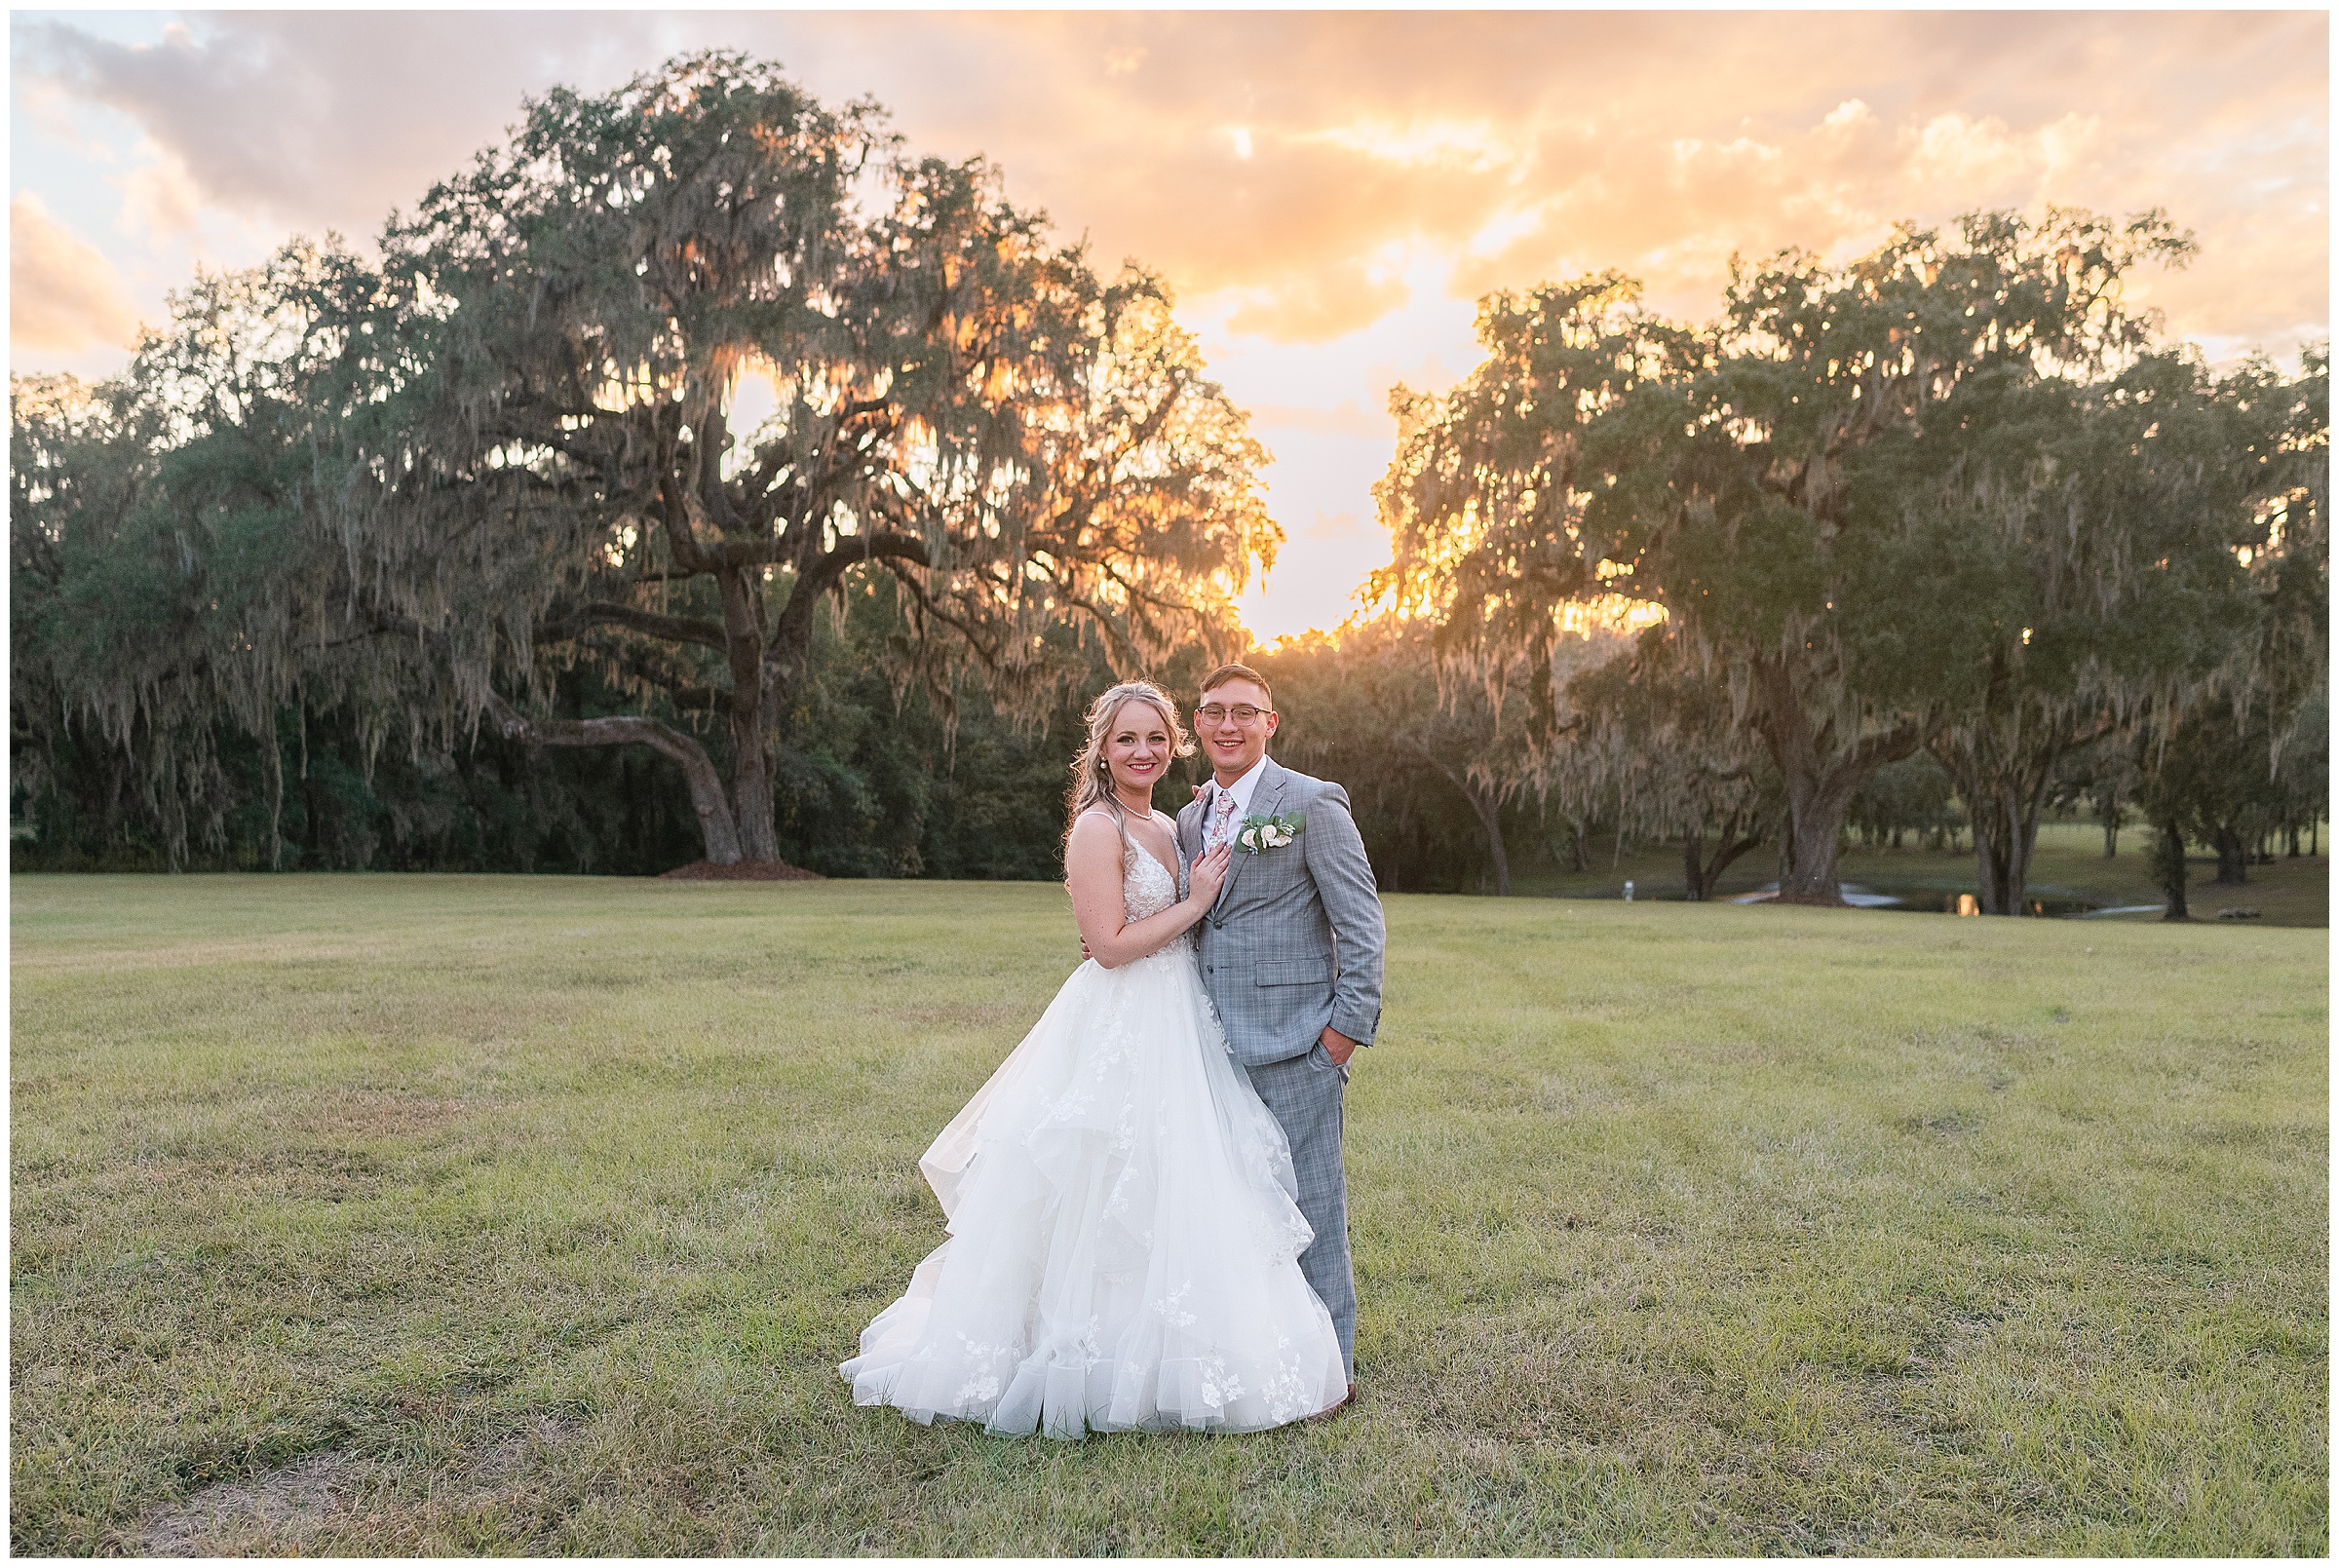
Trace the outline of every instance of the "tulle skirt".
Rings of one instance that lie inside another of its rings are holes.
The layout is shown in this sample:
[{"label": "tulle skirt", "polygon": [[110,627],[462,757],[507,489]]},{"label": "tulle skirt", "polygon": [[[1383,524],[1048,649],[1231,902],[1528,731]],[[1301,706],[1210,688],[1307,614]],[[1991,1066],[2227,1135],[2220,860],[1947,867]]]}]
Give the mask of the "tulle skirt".
[{"label": "tulle skirt", "polygon": [[942,1205],[948,1239],[916,1268],[906,1291],[863,1330],[860,1355],[840,1367],[861,1405],[890,1404],[922,1424],[938,1416],[981,1422],[993,1433],[1061,1436],[1128,1430],[1258,1431],[1336,1405],[1348,1387],[1331,1319],[1296,1265],[1314,1235],[1298,1208],[1286,1138],[1228,1052],[1185,941],[1115,971],[1087,962],[1071,975],[1032,1031],[927,1150],[920,1166]]}]

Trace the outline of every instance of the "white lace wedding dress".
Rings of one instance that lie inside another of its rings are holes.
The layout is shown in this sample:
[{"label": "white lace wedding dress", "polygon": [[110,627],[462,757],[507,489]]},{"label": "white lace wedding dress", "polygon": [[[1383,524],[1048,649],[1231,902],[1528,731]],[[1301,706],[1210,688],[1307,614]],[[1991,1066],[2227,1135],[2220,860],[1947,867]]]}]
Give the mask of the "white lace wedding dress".
[{"label": "white lace wedding dress", "polygon": [[[891,1404],[922,1424],[939,1416],[983,1422],[992,1433],[1078,1436],[1086,1430],[1260,1431],[1330,1408],[1347,1391],[1333,1323],[1295,1262],[1314,1237],[1293,1200],[1295,1184],[1285,1136],[1232,1058],[1202,985],[1189,936],[1115,971],[1084,962],[1031,1030],[919,1162],[946,1215],[948,1239],[916,1268],[906,1292],[863,1330],[860,1355],[840,1367],[861,1405]],[[1176,879],[1133,841],[1125,848],[1125,910],[1131,921],[1168,909],[1180,896]]]}]

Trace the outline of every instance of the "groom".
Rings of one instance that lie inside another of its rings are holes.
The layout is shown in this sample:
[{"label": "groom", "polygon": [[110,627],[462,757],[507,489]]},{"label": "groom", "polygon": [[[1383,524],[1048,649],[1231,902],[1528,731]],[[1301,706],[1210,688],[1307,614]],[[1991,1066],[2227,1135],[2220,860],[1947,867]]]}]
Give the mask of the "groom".
[{"label": "groom", "polygon": [[[1177,845],[1184,862],[1225,840],[1237,846],[1220,897],[1198,930],[1204,982],[1229,1037],[1232,1052],[1286,1133],[1298,1181],[1297,1202],[1316,1238],[1299,1261],[1305,1276],[1331,1315],[1353,1386],[1356,1303],[1348,1241],[1342,1137],[1349,1060],[1358,1046],[1371,1044],[1380,1014],[1385,924],[1372,870],[1341,786],[1285,769],[1265,755],[1279,722],[1268,682],[1248,667],[1228,664],[1206,678],[1194,719],[1215,778],[1177,818]],[[1277,817],[1297,832],[1256,830]],[[1254,824],[1255,850],[1244,847],[1246,822]]]}]

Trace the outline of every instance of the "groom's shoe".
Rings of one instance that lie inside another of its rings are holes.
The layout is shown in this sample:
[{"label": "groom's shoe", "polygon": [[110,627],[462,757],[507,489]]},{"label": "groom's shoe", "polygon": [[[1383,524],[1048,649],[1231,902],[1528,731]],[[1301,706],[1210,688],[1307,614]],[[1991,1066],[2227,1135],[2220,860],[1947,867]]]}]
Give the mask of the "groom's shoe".
[{"label": "groom's shoe", "polygon": [[1332,1405],[1307,1418],[1309,1422],[1325,1422],[1353,1404],[1356,1393],[1355,1386],[1352,1382],[1348,1387],[1341,1399]]}]

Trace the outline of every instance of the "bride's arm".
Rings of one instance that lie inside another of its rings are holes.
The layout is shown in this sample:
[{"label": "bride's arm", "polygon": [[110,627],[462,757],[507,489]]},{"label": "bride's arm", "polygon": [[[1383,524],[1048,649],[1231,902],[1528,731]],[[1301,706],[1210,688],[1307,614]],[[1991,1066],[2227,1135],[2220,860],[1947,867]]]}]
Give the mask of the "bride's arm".
[{"label": "bride's arm", "polygon": [[1132,923],[1125,919],[1123,843],[1112,822],[1101,814],[1084,815],[1074,825],[1066,850],[1067,878],[1079,929],[1088,951],[1102,968],[1114,969],[1159,950],[1202,919],[1216,897],[1229,856],[1223,848],[1196,861],[1191,871],[1192,893],[1164,911]]}]

